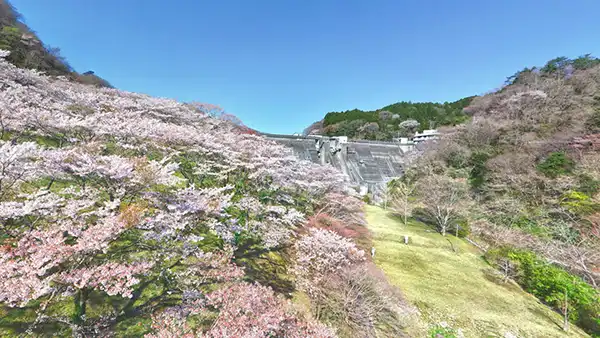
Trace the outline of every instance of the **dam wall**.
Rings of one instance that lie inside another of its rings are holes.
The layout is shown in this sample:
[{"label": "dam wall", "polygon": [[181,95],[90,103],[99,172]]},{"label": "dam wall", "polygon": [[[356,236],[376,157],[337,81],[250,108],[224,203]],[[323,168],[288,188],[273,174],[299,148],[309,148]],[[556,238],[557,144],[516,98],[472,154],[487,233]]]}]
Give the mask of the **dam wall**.
[{"label": "dam wall", "polygon": [[412,150],[412,144],[404,144],[397,142],[371,141],[348,141],[345,136],[333,137],[314,135],[305,136],[270,134],[262,134],[267,138],[276,142],[292,148],[294,153],[298,158],[325,165],[331,165],[346,174],[351,182],[360,189],[361,193],[381,191],[381,187],[386,184],[389,180],[402,176],[404,171],[404,166],[407,158],[406,153]]}]

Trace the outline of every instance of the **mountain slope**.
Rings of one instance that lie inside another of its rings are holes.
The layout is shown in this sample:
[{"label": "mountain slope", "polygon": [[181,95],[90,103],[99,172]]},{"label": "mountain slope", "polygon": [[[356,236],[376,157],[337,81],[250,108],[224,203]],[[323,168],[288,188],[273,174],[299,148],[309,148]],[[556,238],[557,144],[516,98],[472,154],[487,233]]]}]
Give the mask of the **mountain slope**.
[{"label": "mountain slope", "polygon": [[[566,335],[561,328],[562,320],[560,316],[525,292],[517,284],[497,282],[501,279],[483,259],[479,250],[461,239],[451,238],[452,245],[441,235],[431,231],[429,226],[415,221],[405,225],[390,212],[370,205],[367,209],[367,218],[370,228],[374,233],[374,245],[377,251],[375,262],[381,267],[392,282],[403,290],[408,300],[417,305],[425,320],[436,325],[444,321],[456,331],[461,330],[466,337],[505,336],[511,334],[521,337],[587,337],[579,328]],[[409,236],[410,244],[405,246],[403,239],[405,235]]]},{"label": "mountain slope", "polygon": [[11,52],[6,59],[10,62],[18,67],[38,70],[48,75],[57,76],[66,76],[72,80],[82,83],[104,87],[111,87],[110,83],[94,74],[94,72],[90,71],[80,74],[73,70],[64,57],[60,56],[60,49],[45,45],[39,38],[36,33],[23,23],[21,14],[14,8],[8,0],[0,0],[0,49],[6,50]]},{"label": "mountain slope", "polygon": [[[600,282],[600,160],[597,141],[600,125],[600,60],[587,55],[573,60],[562,58],[553,59],[541,68],[526,69],[509,78],[508,85],[496,92],[475,99],[464,111],[471,115],[471,121],[462,126],[449,129],[440,142],[431,145],[407,172],[406,183],[417,185],[416,205],[433,217],[431,201],[437,201],[445,216],[430,221],[441,230],[450,227],[472,228],[473,236],[488,252],[488,260],[532,293],[590,333],[600,334],[600,294],[597,289]],[[461,195],[460,199],[452,200],[452,196]],[[440,191],[456,193],[443,195]]]},{"label": "mountain slope", "polygon": [[[364,232],[349,230],[362,228],[362,203],[348,190],[344,176],[331,168],[297,160],[288,149],[246,132],[227,120],[211,118],[195,106],[113,89],[88,86],[18,68],[2,59],[0,63],[0,169],[0,331],[3,336],[17,336],[25,333],[83,337],[169,337],[173,336],[242,337],[274,335],[288,337],[344,337],[383,335],[402,336],[405,311],[402,299],[371,271],[375,271],[353,239],[364,238]],[[294,292],[310,300],[303,308],[284,299]],[[361,301],[348,303],[347,295]]]},{"label": "mountain slope", "polygon": [[[454,125],[464,122],[468,116],[462,112],[463,108],[469,105],[473,97],[468,97],[454,102],[436,103],[428,102],[424,103],[400,102],[392,104],[375,111],[364,111],[357,109],[341,112],[328,112],[322,121],[315,122],[305,130],[305,134],[315,133],[333,136],[347,136],[351,138],[364,139],[390,140],[394,137],[405,136],[417,130],[428,129],[435,126]],[[418,124],[413,130],[407,130],[400,124],[407,120],[414,120]]]}]

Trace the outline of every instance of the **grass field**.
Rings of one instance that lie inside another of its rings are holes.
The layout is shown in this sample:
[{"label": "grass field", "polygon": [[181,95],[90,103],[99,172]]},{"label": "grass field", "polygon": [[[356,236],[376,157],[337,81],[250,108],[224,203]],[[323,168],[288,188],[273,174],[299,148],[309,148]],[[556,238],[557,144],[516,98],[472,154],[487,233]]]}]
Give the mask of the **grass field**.
[{"label": "grass field", "polygon": [[[374,238],[373,242],[376,249],[375,262],[386,274],[391,283],[399,287],[407,299],[420,310],[424,322],[431,324],[445,322],[455,329],[461,328],[466,337],[504,337],[507,331],[519,337],[589,337],[577,327],[572,326],[569,333],[563,332],[561,328],[562,319],[558,314],[542,304],[534,297],[526,293],[517,285],[513,283],[504,284],[495,277],[493,270],[483,259],[480,252],[470,244],[453,236],[443,237],[424,224],[413,222],[405,226],[400,220],[379,207],[367,206],[367,219]],[[404,235],[409,235],[410,243],[406,246],[403,241]],[[453,250],[447,239],[451,240],[457,253]],[[423,330],[414,329],[419,337]]]}]

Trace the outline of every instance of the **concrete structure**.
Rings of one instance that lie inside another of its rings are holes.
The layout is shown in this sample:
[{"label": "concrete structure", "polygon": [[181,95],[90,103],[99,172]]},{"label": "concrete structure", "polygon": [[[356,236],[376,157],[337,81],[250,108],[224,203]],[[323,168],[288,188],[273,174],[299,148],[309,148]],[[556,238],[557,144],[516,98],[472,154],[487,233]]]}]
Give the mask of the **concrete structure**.
[{"label": "concrete structure", "polygon": [[438,138],[440,134],[437,130],[433,129],[429,129],[431,130],[425,130],[421,133],[417,133],[413,136],[412,141],[416,144],[425,141],[436,139]]},{"label": "concrete structure", "polygon": [[390,180],[403,174],[407,152],[412,150],[414,144],[406,139],[406,143],[377,141],[349,141],[346,136],[331,137],[318,135],[300,136],[294,135],[262,134],[267,138],[292,148],[296,157],[325,165],[330,164],[338,169],[348,176],[351,182],[355,184],[361,194],[370,192],[375,195],[382,191],[385,184]]}]

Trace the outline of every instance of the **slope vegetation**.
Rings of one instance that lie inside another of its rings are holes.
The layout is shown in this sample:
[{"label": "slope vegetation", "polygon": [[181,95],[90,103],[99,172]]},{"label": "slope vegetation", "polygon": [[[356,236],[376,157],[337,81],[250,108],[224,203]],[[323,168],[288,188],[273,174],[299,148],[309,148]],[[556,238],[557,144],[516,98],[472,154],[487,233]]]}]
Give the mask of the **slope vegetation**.
[{"label": "slope vegetation", "polygon": [[55,47],[45,45],[39,38],[36,33],[23,22],[21,14],[14,8],[8,0],[0,0],[0,49],[7,50],[12,53],[5,58],[11,63],[19,67],[38,70],[52,76],[65,76],[77,82],[89,84],[104,87],[112,87],[107,81],[95,75],[93,71],[88,71],[81,74],[74,71],[65,58],[60,55],[60,49]]},{"label": "slope vegetation", "polygon": [[[562,319],[559,315],[527,293],[514,283],[501,283],[493,268],[485,262],[479,250],[461,239],[444,237],[425,224],[414,221],[405,226],[399,218],[378,207],[367,206],[367,217],[369,227],[374,233],[373,242],[376,249],[375,263],[381,267],[392,283],[402,289],[407,299],[418,307],[424,320],[430,324],[429,332],[442,329],[439,323],[446,323],[448,327],[447,333],[462,331],[466,337],[505,337],[511,334],[520,337],[584,337],[588,335],[576,328],[567,334],[561,330]],[[409,236],[410,244],[404,245],[404,235]],[[425,336],[417,331],[414,336]]]},{"label": "slope vegetation", "polygon": [[576,59],[556,58],[540,68],[526,69],[509,78],[507,86],[497,91],[475,99],[465,111],[473,117],[464,125],[447,129],[441,141],[430,145],[421,158],[414,162],[399,187],[416,186],[413,205],[425,212],[443,234],[449,229],[460,228],[464,235],[471,229],[471,237],[488,250],[488,259],[523,288],[564,315],[567,320],[564,325],[568,330],[568,321],[579,325],[591,334],[600,334],[600,185],[600,60],[587,55]]},{"label": "slope vegetation", "polygon": [[330,112],[326,114],[323,120],[314,123],[305,130],[306,134],[313,133],[334,136],[342,135],[358,139],[367,139],[388,140],[400,136],[405,137],[416,131],[444,125],[455,125],[466,121],[468,117],[462,110],[471,103],[472,97],[468,97],[454,102],[437,103],[427,102],[420,103],[406,102],[398,102],[384,107],[375,111],[365,111],[357,109],[341,112]]},{"label": "slope vegetation", "polygon": [[[404,301],[378,275],[354,240],[364,237],[362,204],[347,187],[344,177],[334,169],[297,160],[290,150],[249,133],[231,122],[204,114],[214,106],[190,105],[114,89],[89,86],[15,67],[5,60],[10,52],[0,51],[0,229],[0,334],[4,336],[39,335],[86,337],[346,337],[403,336]],[[287,298],[293,294],[307,300],[303,306],[291,303]]]}]

